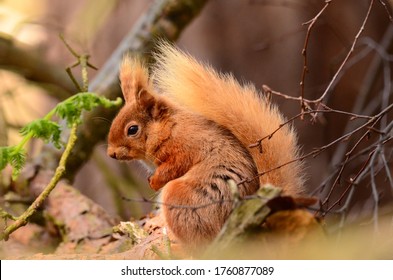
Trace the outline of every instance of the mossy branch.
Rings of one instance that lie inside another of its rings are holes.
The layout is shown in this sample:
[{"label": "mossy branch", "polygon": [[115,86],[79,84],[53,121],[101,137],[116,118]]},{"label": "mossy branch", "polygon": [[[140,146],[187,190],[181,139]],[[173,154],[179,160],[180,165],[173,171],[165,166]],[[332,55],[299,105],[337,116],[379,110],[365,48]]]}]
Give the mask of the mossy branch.
[{"label": "mossy branch", "polygon": [[[114,102],[90,92],[81,92],[60,103],[43,118],[32,122],[24,127],[20,132],[24,136],[19,144],[9,147],[0,147],[0,171],[10,164],[13,168],[12,175],[14,179],[18,176],[25,163],[26,153],[24,147],[33,137],[40,138],[47,142],[52,142],[56,148],[61,148],[60,135],[62,130],[58,123],[51,121],[52,117],[55,115],[66,121],[67,125],[71,128],[68,140],[53,177],[43,191],[21,216],[14,217],[2,210],[1,214],[4,219],[11,219],[16,221],[6,228],[0,235],[0,240],[7,240],[10,234],[19,228],[27,224],[30,218],[43,203],[60,180],[65,175],[67,161],[76,142],[77,138],[77,126],[82,123],[82,112],[85,110],[89,111],[98,106],[108,107],[119,106],[122,102],[122,98],[117,98]],[[81,63],[83,86],[76,85],[83,91],[87,91],[88,87],[87,67],[92,67],[88,61],[88,55],[79,55],[63,40],[70,52],[76,56],[78,60],[77,65]],[[73,78],[71,72],[70,77]]]},{"label": "mossy branch", "polygon": [[66,170],[66,163],[69,156],[74,146],[77,139],[76,132],[77,128],[77,124],[75,122],[72,126],[69,138],[66,146],[54,175],[49,183],[41,193],[22,215],[20,216],[0,234],[0,240],[8,240],[10,234],[19,228],[27,224],[30,218],[42,205],[45,200],[51,192],[55,187],[64,174]]},{"label": "mossy branch", "polygon": [[222,250],[226,249],[234,244],[241,241],[246,237],[246,233],[248,229],[260,225],[264,219],[268,216],[271,211],[267,204],[268,201],[280,195],[282,190],[271,185],[265,185],[257,191],[254,199],[244,200],[239,203],[235,207],[218,235],[209,246],[204,253],[204,256],[209,257],[213,256]]},{"label": "mossy branch", "polygon": [[[124,54],[129,53],[137,53],[142,55],[144,59],[151,60],[151,54],[154,49],[157,38],[164,39],[170,41],[175,41],[188,24],[197,16],[208,1],[206,0],[156,0],[151,6],[149,10],[143,15],[139,19],[130,31],[124,38],[117,48],[89,85],[89,90],[96,92],[110,99],[114,99],[118,97],[122,96],[119,85],[118,78],[119,65]],[[96,144],[105,139],[108,132],[108,126],[97,125],[97,118],[112,120],[116,113],[116,110],[105,110],[102,108],[98,108],[86,115],[85,120],[78,130],[78,141],[75,147],[75,153],[72,154],[67,165],[67,178],[72,180],[84,163],[88,161]]]},{"label": "mossy branch", "polygon": [[81,122],[81,115],[83,110],[90,110],[95,107],[101,105],[105,107],[118,106],[123,102],[120,98],[115,101],[108,100],[93,93],[84,92],[75,95],[60,103],[42,119],[34,121],[22,129],[23,139],[18,145],[10,147],[0,147],[0,160],[1,166],[0,170],[4,168],[8,163],[12,165],[13,169],[13,178],[17,177],[24,165],[26,154],[24,147],[33,137],[38,137],[51,142],[60,148],[60,136],[61,130],[58,124],[49,120],[56,114],[66,120],[71,129],[68,140],[58,166],[53,177],[44,190],[23,214],[16,218],[3,211],[2,214],[3,218],[11,218],[15,220],[13,224],[7,227],[0,235],[0,240],[7,240],[10,234],[22,226],[26,225],[29,219],[42,204],[59,181],[65,174],[67,161],[76,142],[77,138],[76,132],[78,126]]}]

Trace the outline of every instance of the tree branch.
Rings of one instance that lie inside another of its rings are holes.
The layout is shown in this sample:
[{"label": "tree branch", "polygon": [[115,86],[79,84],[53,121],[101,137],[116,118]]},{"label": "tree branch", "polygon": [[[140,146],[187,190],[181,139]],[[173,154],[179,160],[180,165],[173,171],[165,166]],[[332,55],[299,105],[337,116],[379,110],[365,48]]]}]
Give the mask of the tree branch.
[{"label": "tree branch", "polygon": [[[150,53],[154,48],[155,41],[159,38],[163,38],[169,41],[175,41],[183,30],[200,12],[207,0],[184,1],[174,0],[159,0],[152,5],[145,15],[143,15],[122,41],[95,78],[90,84],[90,90],[111,99],[121,96],[118,78],[118,74],[119,64],[124,54],[128,52],[142,54],[147,61],[151,59]],[[101,117],[110,120],[116,115],[116,110],[109,110],[100,108],[85,115],[85,119],[78,132],[78,141],[68,163],[66,176],[72,180],[76,173],[80,168],[89,158],[96,144],[100,141],[104,140],[108,132],[109,127],[97,124],[96,120]]]},{"label": "tree branch", "polygon": [[47,62],[37,53],[31,48],[9,37],[0,34],[0,68],[16,71],[22,75],[28,80],[42,84],[44,88],[49,86],[53,90],[48,90],[48,94],[60,100],[63,100],[69,97],[75,91],[75,87],[72,82],[68,77],[64,69],[58,67]]},{"label": "tree branch", "polygon": [[43,203],[48,196],[55,187],[64,174],[66,169],[65,167],[67,160],[76,141],[77,140],[76,133],[77,124],[74,124],[72,127],[68,142],[60,160],[59,166],[58,166],[54,175],[49,183],[45,188],[35,200],[23,214],[16,219],[14,223],[7,227],[0,235],[0,240],[8,240],[9,235],[16,230],[21,227],[26,225],[31,217]]}]

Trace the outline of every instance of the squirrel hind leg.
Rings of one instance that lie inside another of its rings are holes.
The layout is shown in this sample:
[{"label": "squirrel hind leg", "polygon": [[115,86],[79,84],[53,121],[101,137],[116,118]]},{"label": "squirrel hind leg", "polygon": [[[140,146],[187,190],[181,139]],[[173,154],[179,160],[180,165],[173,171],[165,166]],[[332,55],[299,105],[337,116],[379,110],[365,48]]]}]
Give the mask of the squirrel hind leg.
[{"label": "squirrel hind leg", "polygon": [[228,201],[230,197],[230,193],[224,181],[219,186],[216,184],[203,184],[194,180],[187,180],[184,176],[167,183],[163,189],[162,196],[164,217],[169,228],[176,237],[187,247],[191,249],[195,249],[209,242],[218,234],[222,227],[232,208],[232,203]]}]

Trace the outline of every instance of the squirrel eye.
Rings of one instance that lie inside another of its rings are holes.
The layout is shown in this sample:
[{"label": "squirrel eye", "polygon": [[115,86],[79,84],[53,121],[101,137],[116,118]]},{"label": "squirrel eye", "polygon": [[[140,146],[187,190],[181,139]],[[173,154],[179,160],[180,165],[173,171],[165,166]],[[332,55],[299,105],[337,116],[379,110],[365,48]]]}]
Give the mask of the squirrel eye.
[{"label": "squirrel eye", "polygon": [[127,132],[127,136],[135,136],[139,130],[139,129],[138,125],[132,125],[128,128]]}]

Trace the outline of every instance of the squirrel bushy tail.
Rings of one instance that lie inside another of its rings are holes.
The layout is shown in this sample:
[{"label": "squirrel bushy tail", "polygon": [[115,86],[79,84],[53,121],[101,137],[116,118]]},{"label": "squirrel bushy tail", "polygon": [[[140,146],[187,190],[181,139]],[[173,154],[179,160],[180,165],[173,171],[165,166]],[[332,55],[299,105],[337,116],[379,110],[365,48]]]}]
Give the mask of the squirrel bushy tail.
[{"label": "squirrel bushy tail", "polygon": [[275,106],[257,91],[252,84],[240,85],[231,74],[222,74],[217,72],[209,66],[200,63],[190,56],[168,43],[161,42],[159,46],[159,50],[155,57],[157,63],[153,70],[153,81],[159,90],[177,103],[229,129],[250,152],[257,166],[259,173],[272,170],[260,176],[260,184],[269,183],[282,188],[286,194],[296,194],[301,192],[303,184],[302,165],[299,161],[277,168],[282,165],[297,158],[299,154],[296,134],[290,126],[285,125],[269,139],[262,141],[262,152],[257,148],[252,148],[248,146],[272,132],[285,122],[284,118]]}]

